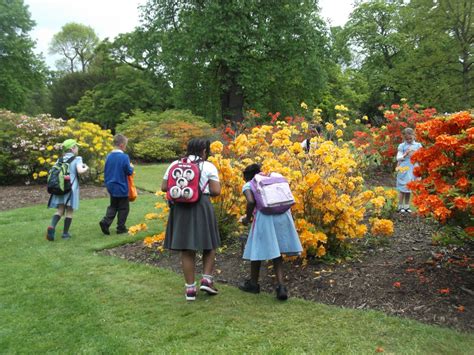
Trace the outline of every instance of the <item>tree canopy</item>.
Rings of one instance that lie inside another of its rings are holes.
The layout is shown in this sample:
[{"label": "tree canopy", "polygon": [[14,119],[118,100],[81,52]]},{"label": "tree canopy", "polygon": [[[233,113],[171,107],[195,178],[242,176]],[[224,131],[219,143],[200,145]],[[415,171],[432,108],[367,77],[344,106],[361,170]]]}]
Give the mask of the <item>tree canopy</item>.
[{"label": "tree canopy", "polygon": [[79,70],[85,72],[93,57],[94,49],[98,44],[99,40],[94,30],[89,26],[76,23],[67,23],[62,27],[61,31],[55,34],[50,45],[50,53],[54,54],[58,54],[63,57],[57,63],[58,68],[61,70],[72,73]]},{"label": "tree canopy", "polygon": [[[133,56],[137,65],[145,59],[169,79],[173,86],[173,102],[178,107],[190,108],[197,114],[241,120],[244,107],[252,106],[264,110],[280,110],[289,112],[299,105],[302,99],[310,99],[318,95],[324,86],[326,76],[323,68],[327,50],[328,40],[324,25],[318,14],[317,1],[307,0],[296,2],[288,0],[275,1],[223,1],[219,0],[170,2],[165,0],[149,0],[143,10],[143,26],[134,34],[144,51]],[[130,45],[130,52],[134,53],[136,46]]]},{"label": "tree canopy", "polygon": [[33,51],[35,44],[29,34],[35,24],[31,17],[27,7],[22,0],[0,0],[0,108],[5,108],[17,111],[23,111],[29,108],[31,103],[35,100],[34,95],[42,90],[45,85],[46,69],[42,59],[37,56]]}]

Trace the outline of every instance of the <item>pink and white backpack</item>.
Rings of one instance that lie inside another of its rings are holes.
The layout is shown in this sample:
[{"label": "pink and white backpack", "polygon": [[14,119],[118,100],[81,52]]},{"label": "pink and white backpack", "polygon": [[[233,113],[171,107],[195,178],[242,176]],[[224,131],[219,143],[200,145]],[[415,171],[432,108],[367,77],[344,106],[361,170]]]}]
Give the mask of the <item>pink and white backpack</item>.
[{"label": "pink and white backpack", "polygon": [[274,214],[281,214],[290,209],[295,202],[288,181],[280,174],[276,173],[272,173],[269,175],[264,175],[260,173],[255,175],[250,184],[256,203],[256,209],[262,213],[271,215]]},{"label": "pink and white backpack", "polygon": [[166,199],[169,201],[179,203],[193,203],[198,202],[204,189],[207,185],[207,183],[201,191],[199,184],[200,183],[201,171],[198,165],[200,161],[193,161],[186,157],[173,164],[169,171],[167,183],[167,190]]}]

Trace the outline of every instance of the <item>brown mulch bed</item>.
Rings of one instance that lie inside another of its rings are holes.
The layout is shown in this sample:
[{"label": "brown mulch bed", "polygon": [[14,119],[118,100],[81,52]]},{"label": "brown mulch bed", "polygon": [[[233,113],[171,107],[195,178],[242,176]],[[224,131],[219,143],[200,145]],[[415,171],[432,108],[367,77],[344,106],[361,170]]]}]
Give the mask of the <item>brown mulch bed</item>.
[{"label": "brown mulch bed", "polygon": [[[300,261],[285,263],[285,273],[290,296],[297,297],[332,305],[358,309],[375,309],[390,314],[414,319],[427,323],[451,327],[468,332],[474,331],[474,248],[471,244],[462,248],[433,246],[430,238],[435,227],[421,218],[405,215],[394,215],[395,235],[383,243],[365,240],[354,243],[352,259],[339,262],[325,263],[315,260],[303,266]],[[143,246],[142,241],[103,251],[107,255],[113,255],[135,262],[145,263],[181,272],[178,254],[167,252],[161,253]],[[216,264],[216,278],[218,282],[236,286],[241,281],[248,277],[249,263],[241,259],[241,251],[239,242],[235,241],[218,253]],[[46,204],[49,197],[43,185],[21,186],[0,186],[0,211],[38,204]],[[261,277],[261,287],[264,292],[274,292],[271,262],[262,264]],[[106,189],[102,187],[81,185],[81,199],[107,197]],[[381,185],[385,185],[383,179],[379,179]],[[199,260],[198,269],[202,266]],[[372,181],[377,186],[379,182]]]},{"label": "brown mulch bed", "polygon": [[[0,186],[0,211],[23,207],[40,204],[44,204],[46,206],[50,196],[47,192],[45,185],[13,185],[9,186]],[[105,188],[93,185],[80,185],[80,195],[81,199],[90,199],[94,198],[109,197]]]}]

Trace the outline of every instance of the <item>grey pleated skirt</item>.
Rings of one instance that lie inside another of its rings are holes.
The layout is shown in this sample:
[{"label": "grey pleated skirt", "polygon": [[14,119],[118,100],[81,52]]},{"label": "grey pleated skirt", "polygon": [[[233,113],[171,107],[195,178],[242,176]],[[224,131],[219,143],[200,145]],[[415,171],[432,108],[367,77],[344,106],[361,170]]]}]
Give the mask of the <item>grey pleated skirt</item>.
[{"label": "grey pleated skirt", "polygon": [[213,207],[211,203],[208,195],[202,195],[200,201],[194,204],[175,204],[171,206],[166,230],[166,234],[164,244],[165,248],[173,250],[211,250],[220,247],[220,240],[217,223]]}]

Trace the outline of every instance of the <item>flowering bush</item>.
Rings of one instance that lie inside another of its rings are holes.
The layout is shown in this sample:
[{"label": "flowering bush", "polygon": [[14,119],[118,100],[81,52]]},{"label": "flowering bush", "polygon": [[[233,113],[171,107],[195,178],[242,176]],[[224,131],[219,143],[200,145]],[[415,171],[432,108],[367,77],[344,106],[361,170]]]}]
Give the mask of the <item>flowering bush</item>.
[{"label": "flowering bush", "polygon": [[[93,181],[102,182],[106,156],[113,148],[112,142],[113,138],[111,134],[110,130],[103,130],[99,125],[88,122],[80,122],[73,119],[69,119],[64,126],[58,133],[57,138],[59,143],[69,138],[73,138],[80,144],[79,155],[82,156],[83,160],[90,168],[86,175],[82,175],[80,178]],[[57,151],[55,155],[60,155],[62,151]]]},{"label": "flowering bush", "polygon": [[38,157],[49,149],[51,151],[55,143],[54,137],[61,129],[64,123],[62,120],[53,118],[48,115],[39,115],[34,117],[13,113],[9,111],[0,111],[0,128],[1,134],[0,143],[1,147],[0,154],[1,166],[0,179],[3,182],[12,182],[31,177],[38,167]]},{"label": "flowering bush", "polygon": [[[416,104],[412,109],[408,103],[402,103],[402,105],[396,104],[391,105],[390,110],[384,110],[384,116],[386,123],[380,127],[372,127],[368,124],[366,130],[354,132],[353,142],[358,149],[362,157],[369,157],[370,161],[366,163],[373,168],[382,164],[392,170],[395,166],[395,158],[398,146],[402,141],[402,134],[403,129],[409,127],[413,128],[419,123],[432,119],[437,110],[431,108],[422,110]],[[382,111],[385,108],[381,107]],[[364,117],[365,121],[368,118]]]},{"label": "flowering bush", "polygon": [[461,112],[445,117],[439,117],[417,125],[416,130],[417,138],[424,146],[412,155],[412,162],[417,164],[414,170],[414,174],[421,179],[408,184],[414,195],[413,201],[421,215],[433,217],[442,224],[455,225],[460,226],[469,236],[474,237],[474,195],[473,191],[474,163],[474,124],[473,115],[468,112]]},{"label": "flowering bush", "polygon": [[184,110],[169,110],[161,113],[151,112],[144,112],[137,110],[121,124],[117,126],[117,131],[125,135],[129,140],[128,144],[129,154],[133,157],[146,161],[168,161],[183,155],[185,152],[187,143],[190,138],[209,137],[214,134],[213,128],[201,117],[193,115],[190,111]]},{"label": "flowering bush", "polygon": [[0,120],[2,129],[0,159],[9,163],[1,166],[0,180],[3,176],[10,176],[17,180],[23,179],[28,181],[31,177],[35,180],[44,180],[48,174],[48,171],[62,153],[60,143],[69,138],[75,138],[81,145],[80,154],[91,169],[85,179],[94,180],[100,180],[103,172],[105,155],[112,149],[112,137],[109,131],[104,131],[97,125],[85,122],[78,122],[74,120],[65,121],[53,118],[48,115],[41,115],[33,117],[14,113],[7,111],[0,111]]},{"label": "flowering bush", "polygon": [[[219,220],[227,219],[234,223],[245,213],[245,199],[241,191],[244,182],[242,172],[247,165],[254,163],[261,163],[263,172],[278,172],[285,176],[290,183],[296,203],[291,209],[299,235],[304,248],[303,257],[322,256],[327,252],[336,253],[345,246],[348,240],[363,237],[369,229],[363,222],[365,215],[370,212],[374,218],[371,223],[373,233],[377,235],[390,235],[393,231],[393,222],[379,218],[388,206],[392,206],[397,193],[381,188],[365,191],[356,161],[347,144],[319,138],[312,138],[313,147],[308,154],[302,148],[300,143],[308,128],[308,123],[300,119],[289,118],[288,122],[275,120],[273,125],[264,125],[253,128],[247,132],[238,134],[227,146],[218,141],[212,143],[211,148],[213,154],[209,159],[219,171],[222,190],[220,196],[212,198]],[[161,209],[163,205],[159,203],[156,207]]]}]

